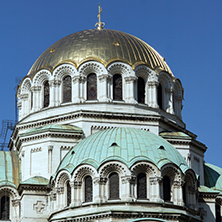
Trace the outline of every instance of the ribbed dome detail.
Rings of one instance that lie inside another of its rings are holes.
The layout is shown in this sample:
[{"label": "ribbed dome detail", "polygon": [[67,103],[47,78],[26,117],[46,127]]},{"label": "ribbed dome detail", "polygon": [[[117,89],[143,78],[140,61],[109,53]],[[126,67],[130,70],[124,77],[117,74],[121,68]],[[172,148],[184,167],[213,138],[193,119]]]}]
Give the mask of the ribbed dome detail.
[{"label": "ribbed dome detail", "polygon": [[78,165],[83,164],[88,164],[93,165],[96,169],[103,163],[110,160],[118,160],[124,163],[129,167],[133,165],[136,161],[148,161],[153,163],[159,168],[168,163],[172,163],[180,167],[183,172],[187,170],[188,166],[186,162],[179,152],[169,143],[161,137],[149,132],[143,130],[132,128],[114,128],[100,131],[90,136],[83,140],[72,149],[65,157],[61,163],[57,171],[59,171],[62,169],[67,169],[71,173]]},{"label": "ribbed dome detail", "polygon": [[33,75],[38,71],[43,68],[53,69],[61,63],[66,62],[70,62],[74,63],[77,67],[81,64],[86,61],[93,60],[99,61],[106,66],[113,61],[119,60],[127,63],[135,67],[138,64],[145,64],[152,68],[159,68],[164,70],[167,72],[172,74],[171,70],[166,63],[164,59],[159,53],[146,43],[138,38],[126,33],[118,31],[106,29],[101,30],[93,29],[82,31],[75,33],[63,38],[55,43],[46,50],[36,61],[30,70],[28,75]]}]

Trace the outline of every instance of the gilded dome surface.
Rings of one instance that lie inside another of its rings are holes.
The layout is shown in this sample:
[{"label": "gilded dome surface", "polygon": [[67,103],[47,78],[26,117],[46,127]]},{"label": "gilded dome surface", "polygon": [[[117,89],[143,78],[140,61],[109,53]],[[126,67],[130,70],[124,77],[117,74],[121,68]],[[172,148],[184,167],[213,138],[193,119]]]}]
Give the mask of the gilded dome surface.
[{"label": "gilded dome surface", "polygon": [[63,38],[55,43],[46,50],[36,61],[33,65],[28,74],[29,75],[33,75],[38,71],[43,68],[54,69],[58,65],[64,62],[72,62],[77,67],[86,61],[93,60],[99,61],[106,66],[113,61],[122,61],[127,63],[133,66],[140,64],[145,64],[154,69],[154,68],[158,67],[164,70],[169,73],[172,73],[170,69],[166,63],[164,59],[159,53],[146,43],[138,38],[129,34],[122,32],[113,30],[105,29],[100,30],[96,29],[88,29],[90,30],[81,31],[70,35]]},{"label": "gilded dome surface", "polygon": [[96,169],[103,163],[110,160],[118,160],[124,163],[130,168],[135,162],[140,161],[147,161],[151,162],[156,165],[160,169],[164,165],[168,163],[172,163],[178,166],[183,172],[187,170],[188,166],[186,162],[179,152],[168,142],[162,138],[150,132],[134,128],[114,128],[112,129],[102,130],[96,133],[95,133],[83,140],[73,148],[72,148],[62,161],[57,171],[64,169],[68,170],[71,173],[78,165],[83,164],[89,164],[95,167]]}]

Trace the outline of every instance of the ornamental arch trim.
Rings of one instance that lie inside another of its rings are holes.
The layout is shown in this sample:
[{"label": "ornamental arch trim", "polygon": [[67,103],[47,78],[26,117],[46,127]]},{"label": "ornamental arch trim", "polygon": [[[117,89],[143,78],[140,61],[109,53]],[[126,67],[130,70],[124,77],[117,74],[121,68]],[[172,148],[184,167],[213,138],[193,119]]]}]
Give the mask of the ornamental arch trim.
[{"label": "ornamental arch trim", "polygon": [[161,85],[165,88],[169,88],[167,89],[173,88],[173,82],[170,74],[167,73],[162,71],[162,72],[159,73],[159,75],[158,80]]},{"label": "ornamental arch trim", "polygon": [[183,88],[181,82],[177,79],[176,78],[174,85],[173,89],[174,88],[175,97],[176,96],[178,100],[182,100],[183,98]]},{"label": "ornamental arch trim", "polygon": [[63,170],[59,172],[55,180],[55,185],[56,187],[63,186],[64,186],[64,185],[68,180],[71,181],[71,176],[69,172],[65,170]]},{"label": "ornamental arch trim", "polygon": [[110,161],[105,163],[101,166],[100,166],[99,170],[98,170],[100,178],[108,178],[108,177],[110,174],[115,172],[119,174],[120,178],[121,176],[130,175],[130,171],[124,163],[116,161]]},{"label": "ornamental arch trim", "polygon": [[73,181],[81,181],[87,176],[92,176],[90,177],[95,178],[97,175],[96,169],[93,167],[89,165],[83,165],[78,167],[74,170],[73,174],[72,179],[73,177]]},{"label": "ornamental arch trim", "polygon": [[0,187],[0,196],[2,196],[6,194],[7,194],[13,199],[17,198],[19,196],[17,190],[15,188],[8,186],[4,186]]},{"label": "ornamental arch trim", "polygon": [[22,90],[20,92],[21,94],[30,92],[32,84],[32,83],[29,77],[27,78],[25,78],[21,85],[20,89]]},{"label": "ornamental arch trim", "polygon": [[137,163],[132,166],[131,165],[131,170],[132,174],[136,175],[135,176],[139,174],[140,173],[145,173],[150,176],[155,177],[160,176],[160,171],[154,164],[146,162],[139,162]]},{"label": "ornamental arch trim", "polygon": [[151,70],[145,65],[139,65],[141,66],[137,66],[135,70],[136,77],[142,77],[144,79],[145,83],[147,82],[149,77],[151,73]]},{"label": "ornamental arch trim", "polygon": [[47,70],[42,70],[38,72],[37,72],[34,77],[33,80],[33,86],[42,86],[45,81],[50,81],[51,79],[51,73]]},{"label": "ornamental arch trim", "polygon": [[99,63],[101,62],[93,61],[89,61],[84,63],[79,66],[78,71],[80,75],[86,76],[91,73],[95,73],[97,77],[102,74],[108,74],[107,70],[106,69],[103,64]]},{"label": "ornamental arch trim", "polygon": [[69,76],[72,78],[76,73],[77,75],[77,70],[75,66],[70,64],[62,64],[58,66],[54,69],[52,74],[54,79],[57,80],[58,80],[62,81],[64,77]]},{"label": "ornamental arch trim", "polygon": [[164,165],[161,169],[161,173],[162,177],[166,175],[166,176],[171,177],[169,178],[173,181],[171,182],[177,181],[182,182],[183,175],[179,168],[175,165],[171,163],[169,164]]},{"label": "ornamental arch trim", "polygon": [[134,76],[136,77],[135,73],[130,65],[127,64],[122,62],[114,62],[110,64],[107,68],[108,71],[111,75],[120,74],[124,76],[131,75],[129,76]]}]

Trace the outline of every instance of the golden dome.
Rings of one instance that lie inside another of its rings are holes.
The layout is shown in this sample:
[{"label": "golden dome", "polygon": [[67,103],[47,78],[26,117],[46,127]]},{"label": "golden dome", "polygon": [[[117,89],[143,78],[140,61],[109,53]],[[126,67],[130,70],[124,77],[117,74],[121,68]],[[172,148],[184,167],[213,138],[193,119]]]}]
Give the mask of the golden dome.
[{"label": "golden dome", "polygon": [[113,61],[122,61],[127,63],[134,67],[135,67],[139,64],[145,64],[152,68],[158,68],[162,69],[171,74],[173,74],[162,56],[150,46],[148,44],[136,37],[126,33],[114,30],[104,29],[100,30],[96,29],[88,29],[90,30],[81,31],[70,35],[63,38],[55,43],[46,50],[36,61],[30,70],[28,75],[33,75],[38,71],[43,68],[54,69],[58,65],[64,62],[69,62],[73,63],[77,68],[81,64],[86,61],[93,60],[99,61],[106,66]]}]

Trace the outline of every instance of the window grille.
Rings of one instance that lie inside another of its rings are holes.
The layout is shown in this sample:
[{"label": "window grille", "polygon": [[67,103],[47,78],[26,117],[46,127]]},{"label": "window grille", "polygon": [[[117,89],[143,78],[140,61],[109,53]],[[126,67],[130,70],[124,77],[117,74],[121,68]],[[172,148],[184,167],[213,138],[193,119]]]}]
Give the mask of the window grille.
[{"label": "window grille", "polygon": [[137,177],[137,198],[140,199],[146,199],[147,197],[147,187],[146,174],[144,173],[139,173]]},{"label": "window grille", "polygon": [[70,182],[68,182],[67,185],[66,196],[67,194],[67,205],[68,207],[71,203],[71,189]]},{"label": "window grille", "polygon": [[72,88],[71,82],[71,78],[70,76],[66,76],[63,80],[63,103],[71,102]]},{"label": "window grille", "polygon": [[139,77],[137,83],[137,93],[138,93],[137,97],[138,99],[138,103],[140,103],[144,104],[145,102],[145,82],[143,78]]},{"label": "window grille", "polygon": [[85,202],[92,202],[93,200],[93,191],[92,180],[91,176],[86,176],[85,179]]},{"label": "window grille", "polygon": [[3,220],[9,220],[9,216],[10,204],[10,200],[8,196],[3,196],[1,199],[1,206],[0,219]]},{"label": "window grille", "polygon": [[111,173],[109,177],[109,198],[110,200],[119,199],[119,177],[117,173]]},{"label": "window grille", "polygon": [[87,78],[87,100],[97,100],[97,79],[96,74],[92,73],[88,75]]},{"label": "window grille", "polygon": [[113,100],[120,101],[122,100],[122,76],[119,74],[115,74],[113,77]]},{"label": "window grille", "polygon": [[44,84],[44,100],[43,107],[48,107],[49,105],[49,84],[47,80]]}]

